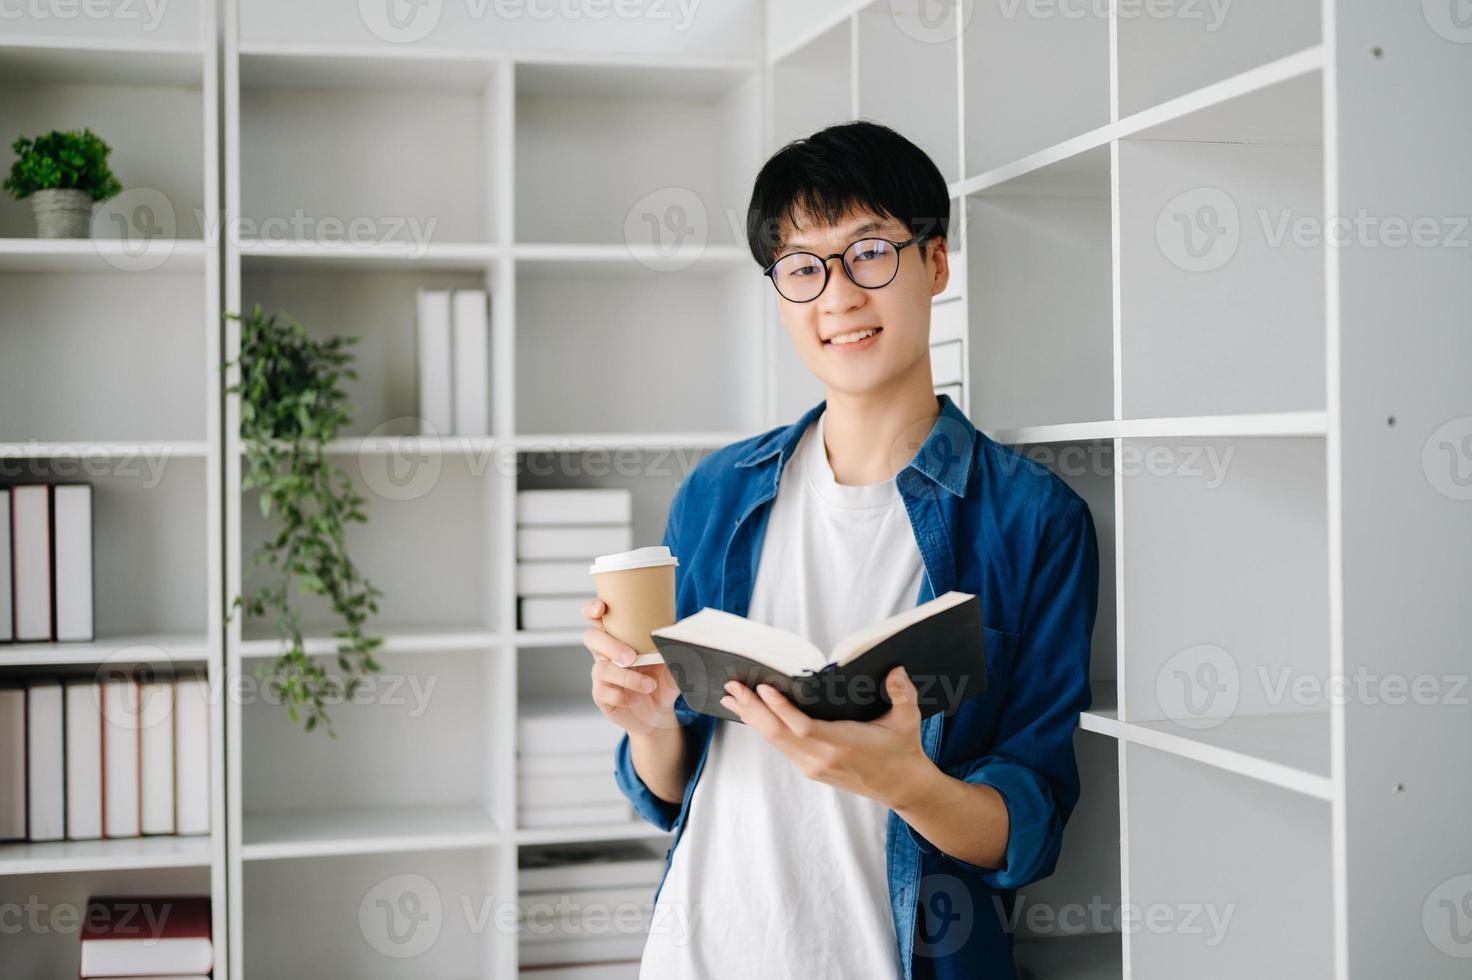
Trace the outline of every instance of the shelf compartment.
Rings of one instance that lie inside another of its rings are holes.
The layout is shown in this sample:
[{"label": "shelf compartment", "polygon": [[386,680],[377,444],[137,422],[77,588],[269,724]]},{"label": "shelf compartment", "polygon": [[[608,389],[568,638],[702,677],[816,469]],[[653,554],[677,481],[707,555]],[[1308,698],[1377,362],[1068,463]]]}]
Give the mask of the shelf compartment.
[{"label": "shelf compartment", "polygon": [[162,274],[204,273],[206,250],[203,241],[168,239],[134,243],[113,239],[86,239],[68,240],[25,238],[0,238],[0,273],[131,273],[157,271]]},{"label": "shelf compartment", "polygon": [[1056,939],[1021,939],[1014,944],[1014,957],[1018,970],[1019,980],[1120,980],[1123,976],[1122,936],[1118,933],[1096,933]]},{"label": "shelf compartment", "polygon": [[[486,965],[499,935],[498,919],[509,853],[492,850],[319,857],[305,864],[298,861],[249,861],[243,870],[243,955],[245,976],[332,980],[346,976],[370,980],[407,980],[411,977],[466,977],[490,975]],[[404,918],[405,910],[423,918]]]},{"label": "shelf compartment", "polygon": [[[960,179],[960,122],[958,114],[957,42],[961,5],[946,11],[943,23],[926,10],[923,0],[898,1],[862,7],[854,20],[857,33],[857,104],[859,117],[888,125],[916,144],[931,157],[948,183]],[[915,112],[918,105],[926,106],[925,112]]]},{"label": "shelf compartment", "polygon": [[[489,659],[441,652],[377,654],[382,670],[366,678],[357,697],[327,705],[338,740],[305,733],[250,674],[242,693],[242,808],[246,815],[246,857],[280,857],[311,853],[314,847],[341,853],[390,846],[382,841],[397,835],[409,843],[391,846],[430,846],[432,839],[462,847],[467,835],[494,835],[493,811],[492,777],[499,753],[487,750],[504,710],[496,693],[497,664]],[[320,663],[331,673],[338,674],[334,659],[324,656]]]},{"label": "shelf compartment", "polygon": [[324,810],[245,812],[240,855],[244,861],[278,860],[347,855],[470,849],[495,845],[503,836],[487,812],[475,804],[440,804]]},{"label": "shelf compartment", "polygon": [[[303,323],[316,340],[345,335],[360,338],[348,349],[354,356],[358,379],[343,381],[355,420],[342,432],[345,438],[372,436],[372,441],[355,444],[367,450],[373,440],[420,434],[416,338],[417,294],[418,289],[478,289],[486,291],[492,308],[497,301],[490,272],[434,266],[420,270],[341,263],[330,269],[316,262],[302,265],[254,256],[243,262],[243,309],[249,311],[258,302],[266,313],[279,312]],[[409,442],[396,446],[415,458],[424,451],[420,444]]]},{"label": "shelf compartment", "polygon": [[1120,16],[1117,28],[1119,114],[1128,115],[1319,44],[1322,40],[1321,5],[1315,0],[1276,0],[1249,5],[1200,4],[1189,17],[1183,5],[1170,16],[1151,16],[1148,7],[1136,6],[1133,16]]},{"label": "shelf compartment", "polygon": [[142,634],[101,636],[90,642],[29,643],[10,646],[0,644],[0,667],[43,667],[80,666],[105,663],[111,666],[136,665],[201,664],[209,657],[210,643],[207,635],[173,634]]},{"label": "shelf compartment", "polygon": [[[387,628],[379,627],[372,632],[384,640],[378,650],[383,653],[481,652],[496,647],[500,639],[499,634],[489,628],[469,625],[459,627],[440,624],[416,627],[403,624],[394,624]],[[273,658],[285,649],[280,640],[255,627],[240,644],[240,655],[247,659]],[[337,638],[326,635],[308,635],[303,637],[304,651],[311,655],[336,653],[339,643]]]},{"label": "shelf compartment", "polygon": [[1312,436],[1321,437],[1327,434],[1327,414],[1321,411],[1135,419],[1071,423],[986,430],[988,436],[1006,445],[1027,445],[1074,442],[1102,439]]},{"label": "shelf compartment", "polygon": [[[1301,234],[1304,228],[1323,234],[1323,151],[1312,143],[1259,143],[1253,138],[1309,139],[1319,128],[1315,102],[1310,122],[1283,126],[1280,132],[1231,131],[1230,122],[1248,111],[1228,103],[1119,143],[1121,370],[1123,413],[1126,418],[1164,416],[1321,411],[1325,405],[1325,246]],[[1317,99],[1319,76],[1313,73],[1245,99],[1253,104],[1277,97],[1287,107]],[[1273,110],[1256,117],[1281,120],[1295,114]]]},{"label": "shelf compartment", "polygon": [[[620,262],[566,269],[559,263],[518,263],[516,286],[516,430],[528,439],[549,438],[538,433],[659,433],[674,423],[693,431],[756,431],[759,406],[755,405],[758,381],[763,278],[753,269],[700,262],[674,273]],[[629,386],[642,387],[649,397],[628,399]],[[664,370],[677,363],[680,371]]]},{"label": "shelf compartment", "polygon": [[1098,148],[1085,155],[990,188],[968,198],[968,302],[971,414],[974,422],[985,430],[1109,419],[1113,416],[1109,154]]},{"label": "shelf compartment", "polygon": [[[1328,705],[1296,703],[1293,683],[1307,677],[1325,681],[1329,668],[1327,471],[1324,440],[1315,438],[1250,438],[1246,439],[1124,439],[1117,460],[1123,475],[1124,579],[1131,584],[1124,601],[1124,708],[1126,722],[1174,721],[1198,733],[1243,716],[1309,713]],[[1326,726],[1315,737],[1324,741],[1326,754]]]},{"label": "shelf compartment", "polygon": [[1329,800],[1333,798],[1333,781],[1330,775],[1330,717],[1327,711],[1231,717],[1208,729],[1190,728],[1168,721],[1126,723],[1119,736],[1129,743],[1146,746],[1314,798]]},{"label": "shelf compartment", "polygon": [[1130,903],[1147,925],[1151,908],[1169,910],[1171,928],[1140,928],[1131,935],[1129,974],[1138,980],[1171,980],[1183,976],[1213,980],[1254,976],[1328,977],[1333,976],[1331,834],[1330,805],[1137,745],[1125,746],[1130,840],[1150,843],[1127,848]]},{"label": "shelf compartment", "polygon": [[799,48],[777,60],[772,67],[771,125],[774,139],[773,151],[794,139],[805,138],[830,125],[850,120],[854,114],[853,74],[853,25],[850,18],[845,18]]},{"label": "shelf compartment", "polygon": [[[496,191],[505,163],[499,159],[501,80],[493,71],[483,86],[469,87],[452,71],[453,86],[436,80],[437,91],[392,83],[407,67],[398,61],[366,66],[352,59],[316,60],[260,54],[241,56],[240,127],[240,221],[232,233],[239,239],[360,243],[371,242],[386,249],[497,241]],[[365,84],[364,74],[378,78],[377,84]]]},{"label": "shelf compartment", "polygon": [[1034,16],[1007,4],[980,4],[961,7],[972,15],[963,32],[965,131],[965,165],[967,174],[979,174],[1110,123],[1110,58],[1109,17],[1098,5],[1089,6],[1083,16],[1065,16],[1056,9],[1053,16]]},{"label": "shelf compartment", "polygon": [[[204,441],[207,376],[204,276],[165,274],[121,275],[114,271],[58,275],[0,274],[0,290],[6,301],[0,311],[0,439],[9,442]],[[151,353],[144,359],[135,355],[143,348]]]},{"label": "shelf compartment", "polygon": [[35,875],[78,875],[82,873],[127,872],[172,868],[207,868],[211,862],[212,844],[209,836],[159,836],[119,839],[0,844],[0,878]]}]

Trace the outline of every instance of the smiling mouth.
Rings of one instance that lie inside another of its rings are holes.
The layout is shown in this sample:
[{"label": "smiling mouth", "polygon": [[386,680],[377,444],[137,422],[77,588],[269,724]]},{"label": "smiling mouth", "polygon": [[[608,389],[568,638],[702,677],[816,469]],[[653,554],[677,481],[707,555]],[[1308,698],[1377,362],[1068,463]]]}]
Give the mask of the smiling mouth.
[{"label": "smiling mouth", "polygon": [[824,341],[822,343],[840,346],[857,342],[882,331],[882,327],[872,327],[837,336]]}]

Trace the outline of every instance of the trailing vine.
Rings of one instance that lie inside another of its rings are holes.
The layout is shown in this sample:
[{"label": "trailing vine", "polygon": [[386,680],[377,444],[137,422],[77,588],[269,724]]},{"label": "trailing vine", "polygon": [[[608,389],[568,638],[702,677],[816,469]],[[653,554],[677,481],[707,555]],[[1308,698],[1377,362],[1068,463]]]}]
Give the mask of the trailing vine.
[{"label": "trailing vine", "polygon": [[[275,516],[276,532],[253,554],[248,568],[267,567],[270,580],[233,600],[232,609],[243,608],[248,618],[272,618],[283,650],[269,666],[256,670],[265,690],[286,704],[291,719],[310,731],[320,726],[335,738],[325,706],[357,692],[366,676],[381,669],[371,653],[383,640],[364,631],[369,616],[377,613],[380,591],[359,574],[348,552],[344,532],[349,523],[366,523],[363,498],[356,493],[347,474],[326,459],[325,447],[351,419],[348,399],[340,383],[357,377],[349,348],[356,336],[314,340],[300,323],[285,315],[264,315],[258,303],[249,315],[226,314],[242,324],[238,382],[226,390],[240,396],[240,432],[244,449],[243,489],[258,489],[262,518]],[[293,594],[324,596],[342,627],[334,631],[340,677],[330,675],[323,664],[306,653]]]}]

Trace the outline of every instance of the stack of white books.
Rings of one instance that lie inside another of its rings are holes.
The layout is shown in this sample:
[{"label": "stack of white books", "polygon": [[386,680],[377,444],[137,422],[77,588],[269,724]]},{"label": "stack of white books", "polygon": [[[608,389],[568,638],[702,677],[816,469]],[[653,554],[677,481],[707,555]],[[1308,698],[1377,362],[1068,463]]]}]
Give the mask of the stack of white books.
[{"label": "stack of white books", "polygon": [[518,825],[527,828],[585,825],[626,825],[635,818],[632,806],[615,781],[615,753],[623,731],[602,715],[590,697],[573,700],[536,702],[524,705],[518,723],[517,773]]},{"label": "stack of white books", "polygon": [[417,367],[419,391],[420,434],[431,436],[485,436],[490,434],[490,344],[487,293],[481,290],[456,290],[419,290],[417,302]]},{"label": "stack of white books", "polygon": [[0,488],[0,643],[11,642],[91,641],[93,637],[92,486],[85,484],[23,484]]},{"label": "stack of white books", "polygon": [[139,681],[123,678],[60,678],[32,680],[24,686],[0,687],[0,840],[54,841],[136,837],[143,835],[202,835],[210,831],[209,784],[209,689],[203,676],[181,676],[175,680]]},{"label": "stack of white books", "polygon": [[121,980],[125,978],[149,980],[206,980],[214,965],[211,922],[211,899],[207,896],[150,897],[123,897],[89,898],[81,931],[82,935],[78,976],[84,980]]},{"label": "stack of white books", "polygon": [[594,594],[594,584],[588,568],[596,557],[632,549],[632,494],[627,488],[523,490],[517,494],[517,583],[521,630],[574,629],[587,625],[580,610]]},{"label": "stack of white books", "polygon": [[577,980],[633,980],[638,976],[639,964],[653,911],[652,899],[665,868],[664,844],[655,842],[629,841],[564,845],[522,852],[519,873],[520,963],[528,969],[521,975],[548,980],[554,977]]}]

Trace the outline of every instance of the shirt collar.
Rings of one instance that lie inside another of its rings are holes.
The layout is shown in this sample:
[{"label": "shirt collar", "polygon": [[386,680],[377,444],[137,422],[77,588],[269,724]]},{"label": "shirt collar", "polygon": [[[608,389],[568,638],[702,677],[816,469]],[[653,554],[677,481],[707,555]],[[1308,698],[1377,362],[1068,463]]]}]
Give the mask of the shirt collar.
[{"label": "shirt collar", "polygon": [[[975,430],[967,417],[946,393],[937,394],[941,412],[926,438],[906,467],[922,474],[957,497],[964,497],[975,443]],[[735,462],[735,467],[752,467],[778,456],[783,466],[792,454],[805,431],[826,406],[826,399],[807,410],[797,421],[786,427],[774,429],[762,436],[748,453]]]}]

